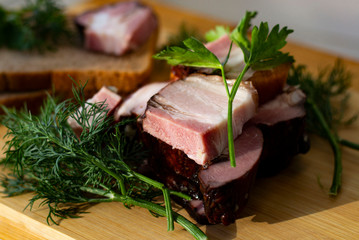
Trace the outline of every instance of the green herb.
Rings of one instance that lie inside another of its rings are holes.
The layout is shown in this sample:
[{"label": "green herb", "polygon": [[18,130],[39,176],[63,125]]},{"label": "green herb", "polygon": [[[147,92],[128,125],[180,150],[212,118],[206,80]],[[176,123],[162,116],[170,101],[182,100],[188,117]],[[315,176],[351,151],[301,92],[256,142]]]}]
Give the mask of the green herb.
[{"label": "green herb", "polygon": [[223,26],[216,26],[214,30],[212,30],[208,31],[205,35],[205,39],[207,42],[211,42],[216,40],[225,35],[230,33],[230,29],[227,25],[227,27]]},{"label": "green herb", "polygon": [[165,46],[161,47],[161,50],[165,49],[167,45],[168,46],[174,46],[185,47],[183,43],[184,40],[191,37],[194,37],[200,40],[200,41],[204,40],[198,30],[198,29],[192,27],[187,25],[184,23],[182,23],[179,28],[178,32],[175,34],[170,35],[168,38],[168,40]]},{"label": "green herb", "polygon": [[41,51],[53,49],[62,41],[69,40],[71,34],[68,28],[67,20],[62,10],[57,5],[55,0],[37,0],[35,1],[28,1],[26,6],[19,10],[8,11],[1,7],[0,8],[0,47],[2,46],[13,49],[23,51],[36,49],[36,50]]},{"label": "green herb", "polygon": [[[142,159],[146,156],[146,152],[136,138],[125,135],[125,128],[133,121],[126,121],[114,124],[107,114],[106,105],[102,103],[93,104],[84,102],[83,87],[73,92],[77,103],[68,100],[59,103],[50,96],[42,108],[39,116],[34,116],[29,112],[24,111],[18,112],[4,108],[5,114],[0,122],[7,127],[10,140],[6,142],[6,155],[3,163],[13,170],[14,178],[6,177],[1,181],[6,193],[11,196],[28,191],[34,191],[34,195],[28,205],[31,209],[35,201],[41,201],[40,206],[45,205],[49,208],[47,222],[57,223],[55,218],[63,218],[76,217],[88,204],[104,202],[122,202],[125,207],[137,206],[145,208],[157,216],[167,216],[168,230],[173,230],[175,221],[181,225],[197,239],[206,239],[206,235],[195,225],[181,215],[173,211],[170,199],[170,194],[189,200],[187,195],[169,190],[161,183],[147,177],[130,168],[133,162]],[[78,139],[66,121],[70,116],[84,129]],[[86,111],[79,110],[80,105]]]},{"label": "green herb", "polygon": [[233,101],[242,80],[246,72],[251,68],[255,70],[261,70],[273,68],[285,62],[294,62],[293,58],[287,54],[281,52],[280,50],[286,43],[287,35],[294,31],[285,28],[280,29],[278,24],[269,32],[268,23],[261,23],[259,27],[255,26],[252,31],[251,40],[247,39],[247,34],[251,25],[250,21],[256,16],[257,12],[247,12],[244,17],[238,25],[232,32],[230,36],[233,42],[241,48],[244,54],[245,66],[230,90],[228,86],[225,75],[224,66],[229,58],[232,47],[230,48],[226,59],[222,64],[215,55],[208,50],[200,41],[191,38],[184,41],[186,48],[182,47],[169,47],[154,56],[157,59],[167,60],[170,65],[182,65],[209,68],[220,69],[228,98],[228,143],[231,166],[236,167],[234,148],[232,121],[232,111]]},{"label": "green herb", "polygon": [[342,145],[359,150],[359,145],[340,138],[338,134],[338,127],[351,124],[356,120],[357,115],[345,118],[348,107],[348,103],[350,95],[347,91],[351,83],[351,74],[346,71],[340,61],[337,61],[333,68],[329,71],[326,69],[320,72],[317,78],[305,70],[305,66],[301,65],[292,68],[288,77],[288,83],[292,85],[299,85],[307,96],[306,103],[306,109],[307,113],[306,122],[307,128],[309,132],[316,134],[328,140],[332,148],[334,155],[334,170],[332,183],[329,194],[336,196],[342,184],[342,163],[341,158],[342,154],[340,145]]},{"label": "green herb", "polygon": [[183,65],[195,67],[203,67],[221,69],[222,65],[216,56],[210,51],[198,40],[192,37],[183,41],[184,47],[172,46],[168,47],[164,50],[157,54],[155,57],[159,59],[165,58],[169,64],[174,65]]}]

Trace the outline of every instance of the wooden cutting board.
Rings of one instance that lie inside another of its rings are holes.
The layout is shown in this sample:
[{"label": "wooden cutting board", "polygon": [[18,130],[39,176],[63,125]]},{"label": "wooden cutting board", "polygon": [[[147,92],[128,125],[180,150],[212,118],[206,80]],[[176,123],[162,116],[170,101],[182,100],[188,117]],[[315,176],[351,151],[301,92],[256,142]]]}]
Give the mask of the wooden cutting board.
[{"label": "wooden cutting board", "polygon": [[[220,225],[199,227],[212,239],[353,239],[359,239],[359,152],[343,148],[343,186],[339,195],[335,198],[329,197],[327,193],[330,186],[333,169],[333,157],[330,146],[321,139],[311,136],[312,147],[308,154],[296,157],[288,168],[274,177],[257,180],[248,204],[241,217],[236,223],[226,227]],[[147,210],[136,208],[128,210],[120,203],[105,203],[96,205],[86,210],[90,213],[83,214],[81,218],[63,220],[59,226],[46,224],[47,208],[34,208],[31,212],[27,209],[23,211],[32,194],[27,194],[11,198],[0,198],[0,239],[153,239],[194,239],[178,224],[174,232],[166,232],[166,219],[153,217]],[[201,16],[195,13],[172,8],[152,1],[147,4],[150,4],[158,14],[161,26],[159,46],[166,40],[169,34],[176,32],[182,22],[195,27],[201,33],[223,22]],[[333,65],[337,57],[333,55],[293,43],[289,43],[285,49],[294,55],[298,63],[306,64],[312,72],[329,65]],[[359,111],[359,63],[348,59],[343,59],[344,65],[354,74],[352,101],[352,112]],[[340,131],[340,136],[355,141],[359,142],[359,121],[351,127]],[[152,80],[167,78],[168,69],[163,69],[163,64],[155,64],[156,69],[152,75]],[[75,13],[104,1],[91,1],[71,8],[68,12]],[[0,126],[0,135],[4,136],[6,129]],[[178,210],[182,214],[188,217],[184,210]],[[1,140],[1,147],[5,140]]]}]

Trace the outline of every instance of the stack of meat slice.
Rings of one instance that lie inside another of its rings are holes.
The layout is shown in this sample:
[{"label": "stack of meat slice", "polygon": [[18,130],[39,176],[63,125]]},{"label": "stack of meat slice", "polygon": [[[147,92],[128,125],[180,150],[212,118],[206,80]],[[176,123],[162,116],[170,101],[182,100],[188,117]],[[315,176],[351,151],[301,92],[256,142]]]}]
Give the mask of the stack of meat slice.
[{"label": "stack of meat slice", "polygon": [[[238,91],[233,106],[233,118],[236,158],[237,166],[232,168],[229,162],[227,144],[227,107],[228,101],[222,78],[212,75],[193,74],[182,80],[178,80],[169,84],[150,99],[143,120],[143,130],[148,133],[145,142],[154,151],[152,164],[159,178],[163,181],[172,189],[187,193],[192,197],[194,201],[183,202],[188,209],[194,209],[190,212],[199,222],[212,224],[221,223],[227,225],[235,221],[247,201],[250,189],[254,181],[263,143],[262,132],[254,126],[243,127],[246,122],[253,118],[256,112],[258,100],[257,93],[250,82],[243,82]],[[229,81],[230,86],[234,81]]]},{"label": "stack of meat slice", "polygon": [[306,97],[302,91],[294,87],[286,87],[283,93],[279,95],[274,99],[260,106],[255,117],[250,122],[260,128],[264,136],[264,145],[260,161],[258,172],[258,176],[271,176],[279,172],[289,165],[293,156],[302,153],[306,153],[309,149],[309,140],[305,130],[305,116],[306,114],[304,106],[305,99]]},{"label": "stack of meat slice", "polygon": [[[284,64],[272,70],[249,73],[241,84],[233,103],[233,130],[236,167],[231,167],[228,154],[227,120],[228,98],[221,76],[203,74],[207,71],[200,73],[192,73],[199,70],[180,67],[174,69],[178,79],[169,83],[153,83],[145,86],[126,98],[114,112],[116,122],[126,116],[141,116],[138,120],[142,133],[142,138],[146,146],[152,151],[150,163],[154,173],[168,188],[188,194],[193,200],[175,199],[199,222],[205,224],[231,224],[239,217],[248,200],[249,195],[259,169],[259,175],[272,175],[285,167],[294,155],[308,151],[307,139],[304,131],[305,117],[304,102],[305,96],[299,89],[285,86],[289,64]],[[230,70],[241,68],[237,57],[242,58],[236,50],[229,60],[230,67],[237,66]],[[220,46],[229,47],[228,39],[222,38],[217,41]],[[107,97],[100,98],[112,102],[111,92],[106,91]],[[116,97],[116,104],[109,104],[111,111],[121,99]],[[218,48],[214,42],[207,48]],[[235,80],[228,80],[229,89]],[[220,56],[221,50],[211,49]]]},{"label": "stack of meat slice", "polygon": [[[259,166],[261,175],[271,175],[284,167],[294,155],[308,151],[304,130],[304,121],[305,115],[304,104],[305,96],[299,89],[284,90],[290,64],[283,64],[272,70],[255,72],[251,71],[247,75],[241,85],[233,105],[233,134],[235,139],[236,167],[230,167],[227,145],[227,106],[228,100],[221,77],[213,75],[207,75],[210,71],[203,69],[199,70],[182,67],[174,67],[172,75],[176,80],[165,87],[150,99],[143,120],[144,140],[146,144],[153,152],[152,165],[157,175],[169,188],[186,193],[192,197],[191,201],[179,201],[198,222],[206,224],[215,224],[220,223],[227,225],[234,222],[239,216],[246,203]],[[230,69],[228,69],[229,77],[236,70],[241,71],[241,53],[235,49],[228,62]],[[227,53],[217,48],[229,47],[228,37],[224,36],[216,42],[206,46],[221,59],[221,54]],[[229,87],[233,83],[232,79],[228,81]],[[192,73],[200,72],[205,74]]]}]

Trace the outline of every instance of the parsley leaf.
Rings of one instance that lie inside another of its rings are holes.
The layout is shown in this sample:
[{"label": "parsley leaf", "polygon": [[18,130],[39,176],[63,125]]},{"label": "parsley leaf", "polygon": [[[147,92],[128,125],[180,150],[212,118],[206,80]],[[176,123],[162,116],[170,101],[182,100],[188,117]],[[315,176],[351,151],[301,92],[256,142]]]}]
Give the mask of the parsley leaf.
[{"label": "parsley leaf", "polygon": [[216,28],[207,32],[205,35],[205,38],[207,42],[211,42],[216,40],[225,35],[230,33],[230,30],[228,26],[227,27],[223,26],[216,26]]},{"label": "parsley leaf", "polygon": [[192,37],[183,41],[185,48],[176,46],[168,47],[160,52],[154,56],[155,59],[166,60],[171,65],[183,65],[195,67],[213,68],[217,69],[221,69],[222,66],[218,58],[210,51],[198,40]]},{"label": "parsley leaf", "polygon": [[268,22],[261,22],[260,27],[254,26],[252,30],[251,41],[247,38],[247,33],[251,25],[250,20],[256,16],[256,12],[247,12],[245,16],[240,23],[232,33],[231,38],[242,50],[244,54],[245,63],[251,66],[252,69],[259,70],[271,69],[285,62],[294,62],[294,58],[287,53],[282,52],[279,50],[287,44],[286,39],[289,34],[294,31],[285,27],[280,29],[279,25],[275,25],[269,33]]},{"label": "parsley leaf", "polygon": [[288,62],[292,62],[294,61],[293,57],[286,53],[278,51],[286,45],[286,39],[289,34],[294,31],[285,27],[279,30],[279,25],[276,25],[268,35],[269,30],[268,23],[261,23],[259,29],[255,26],[253,29],[252,34],[251,57],[250,55],[249,63],[253,69],[269,69],[277,66],[283,63]]},{"label": "parsley leaf", "polygon": [[232,32],[230,36],[233,42],[241,48],[244,55],[245,60],[247,63],[250,53],[251,43],[247,36],[249,29],[251,26],[250,22],[257,14],[257,12],[251,12],[247,11],[245,15],[237,26]]}]

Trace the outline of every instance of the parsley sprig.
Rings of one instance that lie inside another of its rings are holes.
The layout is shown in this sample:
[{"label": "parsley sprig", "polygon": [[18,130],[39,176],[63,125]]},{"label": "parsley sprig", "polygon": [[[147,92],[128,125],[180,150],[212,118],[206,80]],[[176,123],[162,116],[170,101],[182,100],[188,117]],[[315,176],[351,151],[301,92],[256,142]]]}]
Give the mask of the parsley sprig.
[{"label": "parsley sprig", "polygon": [[[294,31],[285,27],[280,30],[279,25],[274,26],[270,32],[268,23],[261,23],[259,27],[254,26],[252,30],[251,39],[247,36],[251,26],[250,22],[256,16],[257,12],[246,12],[244,17],[230,35],[232,42],[239,46],[243,50],[245,64],[243,69],[236,79],[231,89],[229,87],[226,79],[224,67],[228,60],[232,47],[230,47],[226,60],[223,63],[199,41],[194,38],[190,38],[184,41],[185,47],[169,47],[155,55],[153,58],[165,60],[172,65],[182,65],[194,67],[213,68],[221,71],[222,76],[228,99],[228,143],[230,160],[231,166],[236,167],[235,159],[232,120],[232,114],[233,102],[241,82],[246,72],[251,68],[254,70],[264,70],[273,68],[285,62],[292,62],[295,60],[288,54],[280,51],[286,43],[287,36]],[[220,34],[226,34],[225,28],[218,28],[207,36],[212,39],[218,38]]]},{"label": "parsley sprig", "polygon": [[[6,154],[3,163],[13,171],[13,177],[9,176],[2,179],[2,185],[9,196],[33,190],[34,194],[28,205],[31,209],[35,202],[40,201],[40,206],[47,206],[49,210],[47,222],[57,223],[56,219],[75,217],[82,212],[85,206],[93,203],[110,202],[121,202],[128,208],[135,206],[145,208],[155,215],[167,217],[168,230],[173,231],[175,222],[179,223],[197,239],[207,239],[206,235],[194,224],[172,209],[170,194],[190,201],[190,197],[185,194],[169,190],[162,183],[141,174],[130,166],[136,166],[137,161],[146,157],[146,151],[135,138],[127,135],[125,129],[133,121],[124,121],[114,124],[112,119],[107,117],[107,109],[105,103],[85,103],[83,96],[83,86],[78,91],[74,91],[75,102],[68,100],[59,103],[50,96],[43,107],[39,116],[35,116],[26,111],[18,112],[4,108],[6,115],[2,116],[1,123],[8,128],[7,136],[11,137],[6,143]],[[68,117],[73,117],[83,130],[79,138],[75,134],[67,122]],[[79,107],[80,106],[87,111],[82,111]]]}]

